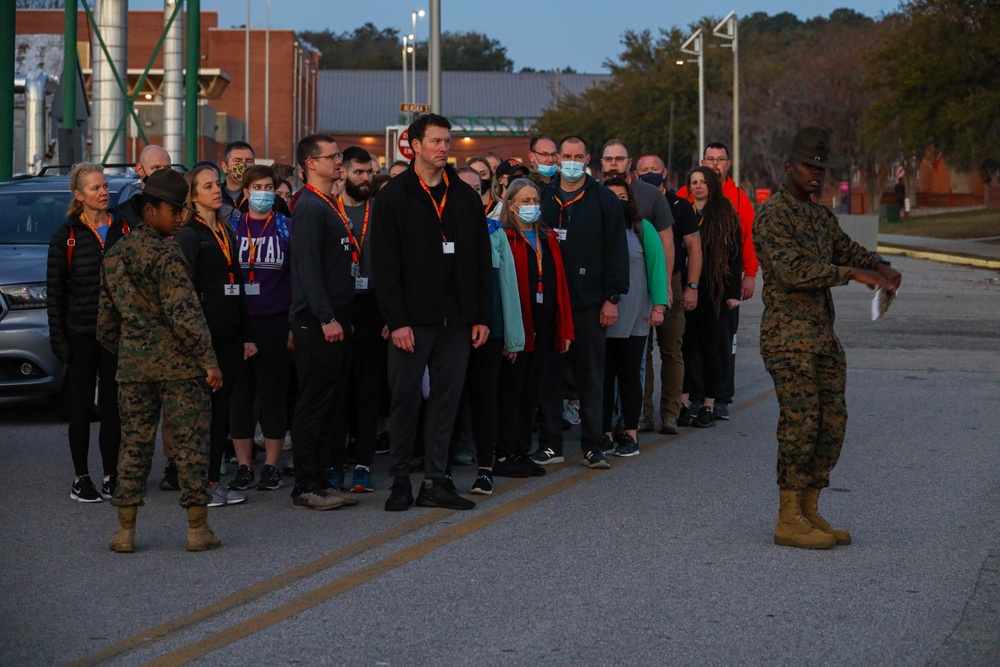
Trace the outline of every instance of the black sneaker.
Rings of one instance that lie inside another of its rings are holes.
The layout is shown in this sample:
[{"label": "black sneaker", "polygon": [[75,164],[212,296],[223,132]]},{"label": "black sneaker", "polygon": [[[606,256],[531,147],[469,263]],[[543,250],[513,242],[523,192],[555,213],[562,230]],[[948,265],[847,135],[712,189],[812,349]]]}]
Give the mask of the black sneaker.
[{"label": "black sneaker", "polygon": [[602,450],[606,455],[612,452],[616,449],[616,445],[614,439],[610,436],[606,434],[602,434]]},{"label": "black sneaker", "polygon": [[503,477],[521,478],[529,476],[529,471],[516,457],[508,456],[501,460],[499,459],[494,463],[493,470],[493,475]]},{"label": "black sneaker", "polygon": [[693,417],[690,410],[687,405],[681,405],[680,412],[676,422],[678,427],[688,427],[692,425]]},{"label": "black sneaker", "polygon": [[603,452],[599,450],[591,450],[585,453],[584,458],[581,463],[586,466],[592,469],[610,469],[611,466],[607,458]]},{"label": "black sneaker", "polygon": [[520,455],[516,457],[521,466],[528,472],[529,476],[535,477],[547,474],[545,468],[533,461],[529,455]]},{"label": "black sneaker", "polygon": [[728,408],[728,404],[722,403],[717,403],[713,409],[713,416],[715,420],[730,420],[730,414]]},{"label": "black sneaker", "polygon": [[283,485],[282,474],[275,466],[265,465],[262,470],[260,480],[256,488],[258,490],[275,490],[280,489]]},{"label": "black sneaker", "polygon": [[627,434],[623,434],[622,441],[616,448],[614,452],[614,456],[625,457],[630,457],[638,455],[640,453],[637,441]]},{"label": "black sneaker", "polygon": [[493,477],[491,472],[486,470],[480,470],[476,480],[474,482],[470,492],[474,494],[485,495],[492,495],[493,491]]},{"label": "black sneaker", "polygon": [[101,497],[105,500],[112,500],[117,484],[117,475],[111,475],[102,481]]},{"label": "black sneaker", "polygon": [[414,500],[409,476],[395,477],[390,491],[390,495],[385,502],[384,507],[385,511],[406,511],[414,504]]},{"label": "black sneaker", "polygon": [[250,487],[255,480],[255,474],[250,466],[240,465],[233,480],[232,479],[228,485],[228,489],[233,490],[245,490]]},{"label": "black sneaker", "polygon": [[437,507],[456,510],[470,510],[476,507],[476,503],[459,495],[453,490],[454,484],[449,485],[446,479],[425,479],[414,504],[421,507]]},{"label": "black sneaker", "polygon": [[385,455],[389,453],[390,449],[389,436],[387,431],[377,435],[376,438],[375,455]]},{"label": "black sneaker", "polygon": [[695,418],[692,423],[693,426],[701,428],[709,428],[715,426],[715,422],[712,408],[705,406],[703,406]]},{"label": "black sneaker", "polygon": [[79,502],[88,503],[97,503],[104,500],[95,487],[89,476],[83,476],[79,479],[74,481],[71,487],[71,491],[70,498]]},{"label": "black sneaker", "polygon": [[163,479],[159,485],[159,489],[166,491],[176,491],[180,489],[176,464],[170,461],[165,469]]}]

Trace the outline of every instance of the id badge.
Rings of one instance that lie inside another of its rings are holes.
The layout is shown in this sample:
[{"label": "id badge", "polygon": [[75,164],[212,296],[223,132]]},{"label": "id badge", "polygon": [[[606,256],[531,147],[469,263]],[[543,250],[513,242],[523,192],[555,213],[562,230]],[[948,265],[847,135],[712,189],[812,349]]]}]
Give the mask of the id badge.
[{"label": "id badge", "polygon": [[239,284],[228,284],[224,286],[224,294],[227,296],[238,296],[240,293]]},{"label": "id badge", "polygon": [[442,243],[442,245],[444,254],[455,254],[455,243],[446,241]]},{"label": "id badge", "polygon": [[567,229],[562,228],[558,228],[554,231],[556,232],[557,240],[561,242],[566,240],[567,236]]},{"label": "id badge", "polygon": [[351,269],[351,273],[352,277],[357,278],[361,276],[359,263],[352,263]]},{"label": "id badge", "polygon": [[539,305],[543,303],[543,294],[541,293],[537,293],[536,296],[536,301]]},{"label": "id badge", "polygon": [[257,283],[246,283],[244,286],[245,295],[252,296],[260,295],[260,285]]},{"label": "id badge", "polygon": [[355,277],[355,290],[368,290],[368,277]]}]

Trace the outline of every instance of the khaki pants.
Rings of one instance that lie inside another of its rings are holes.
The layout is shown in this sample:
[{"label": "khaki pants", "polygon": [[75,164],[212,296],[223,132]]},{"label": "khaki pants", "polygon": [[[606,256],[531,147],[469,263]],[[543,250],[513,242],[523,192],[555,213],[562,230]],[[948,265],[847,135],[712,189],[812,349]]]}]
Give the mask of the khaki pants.
[{"label": "khaki pants", "polygon": [[676,420],[680,410],[680,398],[684,375],[684,362],[681,350],[685,324],[685,314],[681,304],[682,290],[680,272],[675,272],[671,278],[671,291],[673,299],[662,324],[651,329],[646,348],[646,366],[643,407],[644,418],[652,421],[654,417],[653,400],[654,389],[653,354],[654,336],[659,349],[661,364],[660,374],[661,388],[660,405],[659,409],[661,420]]}]

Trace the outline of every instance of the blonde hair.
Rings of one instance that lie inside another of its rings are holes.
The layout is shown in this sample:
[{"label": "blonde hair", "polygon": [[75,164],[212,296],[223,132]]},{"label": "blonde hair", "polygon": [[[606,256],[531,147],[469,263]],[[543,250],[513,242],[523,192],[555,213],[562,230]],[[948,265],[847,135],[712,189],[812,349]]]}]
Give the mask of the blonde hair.
[{"label": "blonde hair", "polygon": [[[71,169],[69,176],[69,185],[71,192],[75,193],[81,189],[83,176],[90,173],[104,173],[104,166],[96,163],[77,163]],[[67,211],[67,216],[77,217],[84,212],[84,208],[83,203],[75,198],[74,196]]]},{"label": "blonde hair", "polygon": [[197,176],[206,171],[212,171],[215,175],[216,180],[221,179],[221,173],[218,168],[214,164],[206,163],[200,163],[184,174],[189,187],[186,202],[189,207],[194,208],[195,205],[193,201],[196,189],[196,182]]}]

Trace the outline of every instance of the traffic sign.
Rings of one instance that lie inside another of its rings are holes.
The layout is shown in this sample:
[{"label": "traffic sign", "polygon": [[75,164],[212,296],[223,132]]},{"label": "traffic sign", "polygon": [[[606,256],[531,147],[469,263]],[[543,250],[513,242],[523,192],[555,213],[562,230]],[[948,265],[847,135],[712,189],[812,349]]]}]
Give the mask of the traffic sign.
[{"label": "traffic sign", "polygon": [[408,142],[408,130],[403,130],[399,135],[397,143],[399,153],[407,159],[412,160],[415,156],[413,151]]},{"label": "traffic sign", "polygon": [[405,113],[410,113],[415,112],[424,114],[429,113],[431,109],[429,104],[401,103],[400,106],[400,112]]}]

